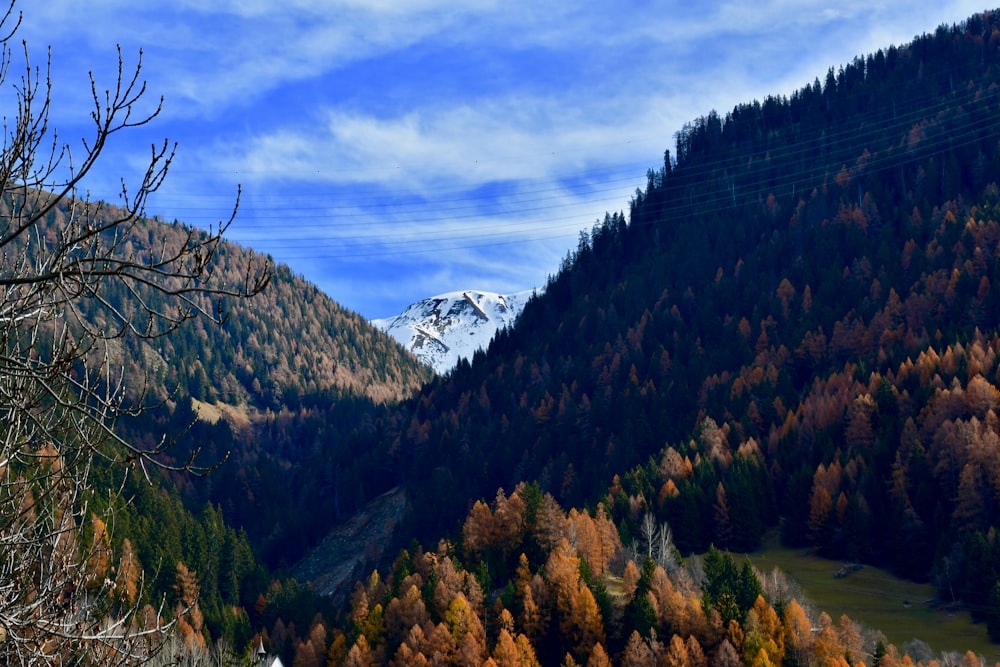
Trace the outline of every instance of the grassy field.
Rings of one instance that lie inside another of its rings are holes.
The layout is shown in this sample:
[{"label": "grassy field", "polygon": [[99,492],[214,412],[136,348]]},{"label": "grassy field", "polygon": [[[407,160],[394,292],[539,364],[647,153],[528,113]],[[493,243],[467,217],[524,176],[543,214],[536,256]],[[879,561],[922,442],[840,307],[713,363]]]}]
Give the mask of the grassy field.
[{"label": "grassy field", "polygon": [[843,613],[867,627],[881,630],[897,648],[916,637],[930,645],[934,652],[971,650],[986,657],[988,665],[1000,661],[1000,646],[989,642],[984,624],[973,624],[968,612],[932,608],[928,601],[936,594],[931,586],[917,584],[899,579],[884,571],[867,566],[840,580],[832,575],[841,567],[841,563],[819,558],[803,551],[772,547],[761,552],[749,555],[752,563],[765,575],[777,567],[793,578],[816,607],[827,612],[836,622]]}]

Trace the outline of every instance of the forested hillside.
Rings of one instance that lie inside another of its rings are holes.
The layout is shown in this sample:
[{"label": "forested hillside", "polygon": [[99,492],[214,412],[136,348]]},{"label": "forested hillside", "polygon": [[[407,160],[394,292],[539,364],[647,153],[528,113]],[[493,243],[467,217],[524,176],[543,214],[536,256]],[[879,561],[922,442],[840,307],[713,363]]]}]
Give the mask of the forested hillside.
[{"label": "forested hillside", "polygon": [[[259,263],[248,249],[220,240],[201,284],[229,286],[238,294],[247,281],[267,275],[267,287],[249,299],[186,288],[178,279],[170,279],[165,290],[138,281],[104,281],[99,296],[71,300],[63,320],[78,339],[89,329],[109,335],[108,349],[98,346],[79,352],[84,360],[107,355],[107,364],[129,382],[120,398],[123,412],[114,424],[117,436],[140,451],[157,451],[156,464],[103,452],[91,465],[82,534],[101,552],[87,560],[88,576],[113,582],[115,599],[141,610],[146,618],[178,619],[178,637],[191,649],[222,639],[241,647],[251,638],[253,605],[272,582],[266,540],[286,516],[288,500],[272,506],[254,496],[289,492],[283,473],[297,453],[289,441],[315,421],[315,408],[357,416],[382,410],[416,390],[432,374],[398,344],[282,266]],[[173,248],[203,247],[209,235],[184,225],[137,217],[110,205],[65,201],[50,209],[38,223],[46,244],[13,238],[4,266],[31,261],[74,231],[86,207],[92,227],[128,220],[99,243],[121,257],[134,258],[144,267]],[[193,315],[200,311],[224,319],[220,327],[207,317],[180,318],[178,327],[161,336],[162,323],[148,313],[170,313],[179,306]],[[0,199],[0,216],[17,219],[20,198]],[[365,502],[343,492],[345,513]],[[44,208],[52,198],[33,192],[30,206]],[[297,523],[286,520],[276,539],[295,534]],[[118,336],[115,328],[128,326],[143,333],[139,336]],[[3,501],[17,497],[4,482]],[[48,336],[55,326],[45,322],[38,327]],[[293,542],[286,549],[303,549]]]},{"label": "forested hillside", "polygon": [[[283,265],[275,265],[267,288],[252,300],[198,301],[197,306],[208,311],[221,307],[226,314],[224,326],[213,326],[202,319],[190,319],[168,338],[134,341],[120,358],[130,376],[146,378],[149,397],[167,401],[165,408],[119,424],[124,436],[150,442],[163,433],[180,434],[169,459],[180,462],[194,450],[205,464],[225,462],[204,478],[181,473],[169,475],[188,507],[197,512],[206,502],[218,507],[229,526],[245,530],[254,549],[271,567],[298,557],[329,525],[350,515],[368,500],[365,477],[353,477],[352,460],[358,456],[370,468],[376,452],[359,440],[339,446],[335,434],[363,423],[414,392],[433,375],[423,364],[358,314],[345,309]],[[305,494],[314,488],[309,467],[298,466],[322,451],[322,458],[337,460],[344,480],[322,505]],[[217,253],[215,272],[220,280],[238,284],[252,251],[226,242]],[[187,232],[186,225],[145,220],[134,242],[170,243]],[[131,295],[120,293],[112,295],[112,302],[127,304]],[[311,504],[315,511],[310,514],[290,511]]]},{"label": "forested hillside", "polygon": [[[225,403],[249,412],[299,407],[302,396],[332,395],[363,396],[378,404],[406,397],[431,375],[388,337],[381,335],[358,314],[341,307],[312,284],[292,274],[286,265],[275,266],[268,288],[251,301],[225,300],[218,304],[201,295],[191,305],[209,312],[221,309],[226,315],[225,327],[213,327],[201,319],[190,320],[174,335],[150,342],[138,342],[122,353],[122,360],[138,375],[149,374],[149,389],[160,398],[177,389],[180,397],[192,397],[208,403]],[[160,244],[173,244],[190,230],[177,220],[170,224],[147,219],[134,230],[123,251],[146,251]],[[213,267],[217,279],[238,286],[246,277],[240,273],[253,252],[228,241],[220,246]],[[130,299],[147,297],[119,292],[108,296],[113,304],[126,304]],[[66,211],[53,210],[50,225],[56,227]],[[116,216],[115,208],[104,204],[104,217]],[[99,314],[84,312],[89,319],[101,321]]]},{"label": "forested hillside", "polygon": [[[488,351],[422,388],[420,396],[358,431],[380,432],[371,494],[402,483],[414,501],[414,512],[398,534],[442,547],[406,551],[385,580],[374,575],[356,591],[349,622],[328,637],[349,665],[450,663],[553,664],[612,664],[901,664],[895,648],[879,646],[874,661],[863,655],[851,622],[806,615],[785,593],[766,590],[758,602],[753,577],[716,554],[705,558],[703,576],[672,560],[608,559],[618,544],[643,543],[642,519],[671,526],[673,543],[684,556],[711,547],[752,551],[773,528],[787,545],[811,547],[826,555],[881,565],[910,578],[934,581],[942,601],[964,603],[1000,639],[1000,433],[997,355],[1000,351],[1000,222],[1000,14],[992,12],[853,61],[787,97],[772,97],[699,118],[680,131],[661,168],[651,169],[626,212],[607,215],[568,257],[514,327],[501,333]],[[335,482],[331,461],[319,478]]]}]

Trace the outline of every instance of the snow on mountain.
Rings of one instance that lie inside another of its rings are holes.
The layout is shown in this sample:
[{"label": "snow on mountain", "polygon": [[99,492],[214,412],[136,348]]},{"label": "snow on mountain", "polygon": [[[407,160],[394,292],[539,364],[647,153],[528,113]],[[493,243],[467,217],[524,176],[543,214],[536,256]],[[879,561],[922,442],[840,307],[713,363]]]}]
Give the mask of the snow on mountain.
[{"label": "snow on mountain", "polygon": [[443,374],[454,368],[460,358],[470,359],[479,348],[486,349],[494,335],[501,327],[511,325],[521,312],[533,292],[526,291],[508,295],[472,290],[441,294],[409,305],[400,315],[370,321],[373,325],[389,334],[437,372]]}]

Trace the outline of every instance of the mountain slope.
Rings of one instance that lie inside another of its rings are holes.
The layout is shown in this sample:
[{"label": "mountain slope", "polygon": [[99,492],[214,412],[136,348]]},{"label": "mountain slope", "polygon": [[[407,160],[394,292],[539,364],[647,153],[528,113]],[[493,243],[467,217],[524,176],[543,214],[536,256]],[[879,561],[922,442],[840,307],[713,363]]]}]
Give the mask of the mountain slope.
[{"label": "mountain slope", "polygon": [[[47,336],[75,341],[66,347],[73,354],[38,376],[48,393],[36,404],[18,398],[7,407],[3,430],[11,455],[4,460],[6,506],[4,541],[16,545],[27,544],[55,518],[54,544],[67,546],[66,557],[41,545],[28,558],[8,560],[20,571],[63,571],[71,582],[87,581],[85,595],[99,600],[101,620],[76,607],[72,589],[56,590],[56,605],[67,613],[67,626],[29,611],[27,628],[47,621],[57,634],[93,627],[100,644],[120,623],[137,632],[133,616],[116,617],[120,609],[145,605],[162,628],[199,598],[188,617],[175,626],[196,644],[223,637],[243,645],[252,633],[247,612],[267,586],[267,572],[257,555],[275,527],[262,528],[254,513],[272,519],[270,502],[255,503],[255,495],[278,497],[288,481],[266,476],[271,470],[287,471],[303,458],[300,448],[312,448],[308,408],[336,406],[357,415],[375,411],[410,394],[432,374],[394,341],[281,266],[264,270],[251,251],[186,226],[133,217],[109,205],[54,200],[50,194],[16,188],[0,202],[0,211],[9,221],[4,264],[8,315],[25,302],[41,319],[9,318],[3,342],[16,367],[29,368],[49,353]],[[5,655],[46,662],[76,656],[33,647],[11,633]],[[13,423],[37,419],[47,420],[51,443],[28,434],[22,446]],[[30,596],[28,609],[50,604],[27,588],[14,586],[15,596]],[[104,426],[148,457],[134,455],[102,431]],[[219,297],[223,294],[253,293],[266,283],[268,288],[254,298]],[[180,472],[189,466],[213,471],[204,478]],[[66,274],[51,257],[73,257]],[[346,513],[353,510],[350,494],[340,493]],[[35,481],[27,473],[33,464],[42,467]],[[24,292],[10,286],[20,282],[34,285]],[[27,517],[25,529],[10,517]],[[43,463],[14,463],[23,457]]]},{"label": "mountain slope", "polygon": [[[148,378],[150,396],[167,400],[166,408],[137,420],[124,420],[119,427],[129,438],[148,439],[159,433],[178,434],[179,441],[167,460],[182,461],[188,452],[197,451],[204,465],[226,462],[203,479],[171,474],[169,479],[190,507],[197,508],[208,502],[222,509],[229,524],[245,530],[258,555],[272,566],[284,558],[293,559],[331,523],[348,516],[386,488],[377,485],[378,475],[351,475],[359,459],[366,460],[368,452],[340,439],[336,433],[350,424],[369,423],[432,377],[432,372],[391,338],[282,265],[275,266],[268,287],[254,299],[220,304],[228,316],[223,326],[208,326],[201,318],[188,321],[169,337],[123,347],[120,360],[130,378]],[[231,243],[222,243],[215,270],[219,281],[237,282],[253,251]],[[186,230],[185,226],[146,220],[135,229],[135,245],[151,239],[166,243]],[[314,484],[313,456],[320,456],[348,478],[333,491]],[[291,513],[298,504],[312,504],[312,514]],[[129,294],[112,295],[111,304],[127,304]],[[199,305],[211,311],[217,305],[206,302]]]},{"label": "mountain slope", "polygon": [[[260,410],[296,406],[303,396],[333,394],[364,396],[376,402],[395,401],[409,394],[431,375],[413,357],[357,314],[345,309],[282,264],[274,267],[269,287],[253,301],[225,300],[217,305],[206,298],[196,300],[196,306],[212,313],[220,306],[228,316],[223,326],[212,327],[198,317],[184,324],[174,335],[148,343],[140,341],[123,351],[121,360],[137,378],[150,374],[150,389],[161,397],[174,388],[200,401],[241,405]],[[253,252],[234,243],[222,242],[214,269],[216,281],[239,285]],[[179,223],[167,224],[146,218],[132,230],[131,246],[140,251],[151,242],[168,244],[183,236],[189,228]],[[123,292],[110,294],[112,306],[126,308],[131,295]],[[107,215],[114,215],[113,207],[107,207]],[[91,317],[101,318],[96,310]]]},{"label": "mountain slope", "polygon": [[[1000,178],[997,113],[1000,96],[993,79],[1000,65],[996,44],[983,42],[976,31],[988,30],[977,17],[972,29],[950,31],[864,58],[785,99],[771,98],[698,119],[678,135],[676,157],[651,174],[625,216],[611,215],[537,300],[529,303],[515,328],[497,339],[485,359],[425,388],[422,398],[434,407],[412,411],[419,424],[402,438],[425,463],[413,465],[411,483],[422,486],[432,461],[451,461],[435,486],[453,490],[429,516],[445,518],[444,508],[534,474],[565,503],[579,504],[610,483],[612,476],[657,455],[666,443],[684,442],[699,432],[705,416],[729,423],[731,448],[752,436],[759,441],[781,426],[816,380],[864,358],[868,372],[925,349],[940,327],[944,341],[996,324],[995,290],[977,291],[983,277],[991,285],[997,280],[994,241],[972,231],[990,228],[991,182]],[[878,339],[852,342],[892,298],[908,305],[899,348],[883,347]],[[974,318],[967,302],[931,297],[944,270],[946,279],[972,290]],[[942,218],[967,221],[974,201],[979,206],[961,247],[949,235],[966,233],[961,224],[938,231]],[[759,365],[751,393],[735,379]],[[981,258],[963,279],[969,252]],[[494,447],[497,442],[517,442],[523,449]]]},{"label": "mountain slope", "polygon": [[[1000,261],[1000,13],[973,16],[965,23],[859,59],[785,98],[771,97],[697,119],[684,128],[661,168],[650,170],[627,215],[609,214],[511,329],[501,331],[487,353],[424,386],[418,399],[404,403],[381,441],[379,463],[417,502],[406,530],[431,541],[457,533],[477,500],[531,480],[565,506],[592,508],[600,499],[626,538],[640,535],[644,513],[669,523],[682,554],[716,545],[751,550],[776,526],[787,545],[812,546],[829,556],[881,563],[906,576],[937,581],[943,598],[962,597],[995,633],[999,627],[1000,486],[1000,419]],[[504,544],[481,556],[493,567],[519,548]],[[550,636],[540,640],[556,658],[574,647]],[[619,652],[632,627],[613,628]],[[533,569],[545,561],[536,544],[528,558]],[[473,527],[490,528],[480,508]],[[673,627],[660,618],[662,637]]]},{"label": "mountain slope", "polygon": [[460,358],[471,359],[477,350],[485,350],[498,330],[512,325],[533,293],[529,291],[507,295],[470,290],[443,294],[421,300],[409,306],[397,316],[373,320],[372,324],[390,335],[440,375],[454,368]]},{"label": "mountain slope", "polygon": [[[197,464],[216,468],[205,478],[150,468],[151,487],[144,476],[130,476],[128,496],[137,500],[119,513],[136,515],[135,506],[142,506],[142,515],[115,533],[117,544],[127,537],[146,566],[161,565],[151,593],[173,591],[172,574],[179,558],[201,574],[205,599],[218,603],[217,565],[204,560],[206,538],[195,531],[177,535],[176,524],[197,524],[195,517],[214,512],[212,529],[245,551],[254,550],[248,561],[259,563],[276,550],[299,557],[299,545],[287,532],[298,531],[306,542],[310,535],[288,516],[292,497],[288,480],[315,451],[318,420],[336,427],[344,420],[375,414],[413,392],[433,374],[398,344],[359,315],[345,309],[283,265],[274,266],[267,289],[252,299],[215,302],[196,294],[192,306],[210,313],[219,308],[227,317],[218,327],[201,318],[190,319],[168,336],[148,339],[124,338],[111,345],[112,367],[121,368],[132,398],[141,397],[159,407],[137,417],[125,416],[115,426],[122,438],[153,448],[162,435],[171,446],[160,459],[167,465],[183,465],[191,452],[198,452]],[[83,319],[98,327],[106,318],[105,309],[132,313],[134,299],[142,298],[151,309],[163,308],[162,295],[127,291],[112,283],[103,295],[107,302],[84,298],[79,305]],[[142,218],[132,228],[122,245],[141,255],[150,244],[171,248],[181,244],[191,228]],[[217,250],[211,278],[221,284],[241,284],[254,253],[233,243],[223,242]],[[312,518],[333,522],[369,500],[360,489],[340,489],[335,494],[335,511]],[[351,470],[353,451],[330,445],[327,449],[347,471]],[[230,577],[263,573],[255,564],[231,568]],[[226,604],[237,604],[242,583],[230,584]],[[102,467],[100,481],[116,491],[122,482],[106,476]],[[115,216],[115,208],[104,204],[104,215]],[[65,211],[55,210],[52,217],[56,224]],[[209,614],[214,622],[225,614]]]}]

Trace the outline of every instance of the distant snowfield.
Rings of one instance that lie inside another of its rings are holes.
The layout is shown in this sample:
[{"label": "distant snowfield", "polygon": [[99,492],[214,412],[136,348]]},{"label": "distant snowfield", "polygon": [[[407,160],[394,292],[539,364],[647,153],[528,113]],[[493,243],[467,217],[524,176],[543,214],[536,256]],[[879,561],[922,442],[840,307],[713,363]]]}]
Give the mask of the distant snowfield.
[{"label": "distant snowfield", "polygon": [[530,290],[506,295],[474,290],[447,293],[421,300],[409,306],[397,316],[372,320],[372,324],[390,335],[438,373],[443,374],[454,368],[460,358],[470,359],[479,348],[486,349],[499,328],[513,324],[534,292]]}]

